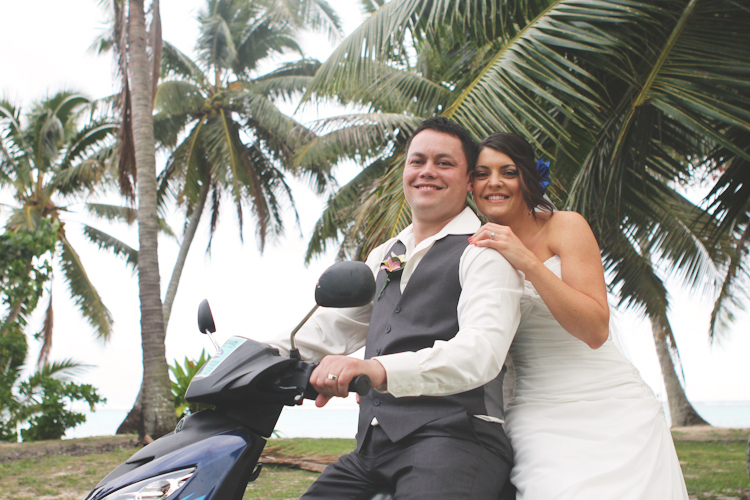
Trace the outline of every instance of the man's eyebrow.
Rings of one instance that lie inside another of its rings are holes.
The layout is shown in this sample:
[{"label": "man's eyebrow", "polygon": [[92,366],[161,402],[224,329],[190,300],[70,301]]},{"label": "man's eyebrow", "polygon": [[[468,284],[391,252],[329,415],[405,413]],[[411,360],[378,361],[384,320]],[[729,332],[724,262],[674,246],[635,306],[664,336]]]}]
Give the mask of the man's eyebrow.
[{"label": "man's eyebrow", "polygon": [[441,158],[446,157],[451,159],[455,159],[455,156],[448,152],[444,152],[436,155],[436,157]]},{"label": "man's eyebrow", "polygon": [[[443,152],[435,155],[436,158],[447,158],[454,159],[455,161],[456,157],[455,156],[448,152]],[[411,151],[408,153],[408,157],[416,156],[420,157],[424,157],[428,154],[417,151]]]}]

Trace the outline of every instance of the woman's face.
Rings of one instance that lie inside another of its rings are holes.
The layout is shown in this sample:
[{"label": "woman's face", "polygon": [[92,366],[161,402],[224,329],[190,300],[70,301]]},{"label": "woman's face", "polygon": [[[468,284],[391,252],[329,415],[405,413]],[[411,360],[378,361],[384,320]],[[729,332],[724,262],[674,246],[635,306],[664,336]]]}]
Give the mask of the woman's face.
[{"label": "woman's face", "polygon": [[490,148],[483,148],[479,155],[476,167],[473,174],[473,186],[474,200],[479,211],[492,222],[508,224],[513,219],[526,213],[528,209],[521,193],[521,183],[520,172],[511,158],[505,154]]}]

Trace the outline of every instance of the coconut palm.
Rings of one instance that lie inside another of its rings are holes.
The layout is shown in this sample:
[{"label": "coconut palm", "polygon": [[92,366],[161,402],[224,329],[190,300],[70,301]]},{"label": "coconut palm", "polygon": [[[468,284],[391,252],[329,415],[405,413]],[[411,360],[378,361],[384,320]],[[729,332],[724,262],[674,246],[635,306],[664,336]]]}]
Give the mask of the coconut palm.
[{"label": "coconut palm", "polygon": [[[100,339],[107,341],[111,335],[112,317],[90,279],[79,255],[67,237],[64,215],[68,212],[67,203],[90,192],[108,175],[112,143],[117,130],[116,125],[104,119],[98,119],[95,106],[83,95],[65,91],[35,103],[24,116],[20,108],[7,101],[0,101],[0,185],[12,193],[15,203],[11,205],[5,229],[14,232],[21,230],[34,231],[42,222],[49,221],[54,224],[56,241],[54,253],[75,304]],[[52,300],[50,291],[45,324],[42,334],[43,344],[38,361],[39,367],[46,363],[53,340]],[[31,314],[20,301],[12,305],[4,324],[12,324],[20,314]],[[84,225],[84,231],[95,239],[111,238],[115,245],[117,240],[89,225]]]},{"label": "coconut palm", "polygon": [[[138,166],[138,211],[140,251],[138,257],[144,361],[144,379],[136,403],[118,432],[123,432],[138,428],[140,435],[158,436],[171,429],[173,416],[168,413],[169,381],[164,350],[165,330],[185,258],[211,188],[213,215],[217,217],[222,188],[230,191],[239,210],[245,195],[252,200],[262,246],[270,218],[272,229],[280,229],[277,196],[290,194],[276,162],[284,162],[275,155],[288,155],[289,147],[281,135],[291,122],[262,97],[272,95],[288,95],[298,89],[295,70],[275,75],[276,81],[254,82],[254,90],[239,98],[258,61],[285,48],[298,48],[292,36],[305,26],[321,29],[334,37],[340,32],[338,18],[325,0],[209,0],[201,19],[204,29],[198,49],[203,58],[198,65],[169,45],[163,60],[159,17],[158,0],[150,3],[148,31],[145,26],[143,2],[114,0],[115,22],[112,44],[116,51],[123,80],[122,92],[120,176],[123,193],[130,194],[135,178],[133,164]],[[156,221],[157,189],[153,153],[155,148],[151,105],[156,94],[159,67],[162,60],[167,75],[176,80],[185,80],[161,87],[159,101],[161,115],[155,120],[162,144],[174,146],[181,131],[198,123],[193,138],[201,138],[192,146],[178,147],[160,185],[165,189],[184,171],[186,189],[176,187],[179,199],[185,202],[188,219],[179,256],[163,306],[159,298],[158,264],[156,260]],[[261,118],[265,122],[255,125],[252,143],[238,128]],[[205,98],[196,110],[196,95],[184,88],[197,82]],[[199,64],[206,70],[214,69],[211,83],[201,79]],[[217,167],[211,161],[223,156],[229,163]],[[136,80],[139,84],[140,109],[135,107]],[[206,117],[198,116],[204,102],[208,106]],[[238,111],[246,114],[242,122],[235,122]],[[201,186],[197,197],[189,190],[197,185]],[[155,319],[157,305],[163,317]],[[148,41],[149,50],[139,43]]]},{"label": "coconut palm", "polygon": [[[305,168],[294,168],[294,148],[314,135],[277,108],[274,98],[289,97],[303,89],[320,64],[306,59],[284,65],[270,73],[259,74],[270,59],[291,52],[303,53],[296,40],[298,28],[293,22],[303,22],[281,4],[264,5],[259,2],[211,0],[199,15],[200,31],[195,62],[170,44],[165,43],[162,66],[163,81],[157,91],[155,124],[160,144],[172,151],[168,165],[161,175],[160,192],[172,192],[186,211],[186,225],[180,251],[164,301],[164,321],[168,322],[184,262],[208,199],[211,216],[210,233],[215,231],[223,199],[229,197],[238,215],[241,237],[247,202],[255,222],[258,245],[263,250],[268,233],[274,237],[282,232],[282,202],[293,206],[292,194],[284,173],[306,177],[321,191],[328,182],[329,164],[324,162]],[[327,25],[338,31],[338,21],[334,16]],[[326,6],[326,2],[310,2],[317,6]],[[314,25],[315,17],[307,22]]]},{"label": "coconut palm", "polygon": [[[340,94],[354,102],[412,100],[403,110],[418,120],[417,108],[451,117],[471,130],[478,139],[496,131],[513,131],[523,134],[557,165],[551,194],[559,206],[577,210],[587,218],[600,243],[613,288],[623,303],[644,312],[654,323],[658,341],[675,343],[666,319],[668,301],[665,287],[654,265],[678,271],[690,286],[715,285],[732,253],[726,246],[726,232],[712,242],[703,230],[716,226],[708,215],[675,192],[673,183],[688,179],[696,162],[700,163],[712,149],[720,148],[726,155],[723,161],[747,161],[748,154],[733,137],[750,126],[747,79],[750,72],[750,56],[744,48],[750,41],[750,12],[730,1],[669,0],[659,3],[567,0],[434,2],[395,0],[380,7],[321,67],[310,87],[307,97]],[[312,252],[344,234],[344,245],[365,252],[409,223],[409,212],[400,190],[398,146],[403,127],[391,127],[383,133],[372,167],[384,174],[378,181],[364,173],[331,200],[310,247]],[[435,73],[420,50],[443,43],[441,52],[455,59],[461,71]],[[696,416],[673,410],[674,424],[691,423]],[[352,131],[338,133],[353,141]],[[360,151],[367,151],[367,145],[359,142]]]},{"label": "coconut palm", "polygon": [[143,0],[113,0],[114,20],[114,31],[112,40],[122,84],[120,95],[120,116],[121,120],[119,150],[120,165],[119,176],[123,193],[133,197],[133,184],[137,178],[137,212],[139,245],[138,258],[138,274],[141,320],[141,333],[144,371],[141,395],[138,399],[138,432],[140,436],[160,437],[173,429],[175,421],[164,345],[165,331],[163,321],[157,239],[158,232],[156,167],[153,122],[153,100],[158,79],[162,45],[159,1],[153,0],[148,3],[148,17]]}]

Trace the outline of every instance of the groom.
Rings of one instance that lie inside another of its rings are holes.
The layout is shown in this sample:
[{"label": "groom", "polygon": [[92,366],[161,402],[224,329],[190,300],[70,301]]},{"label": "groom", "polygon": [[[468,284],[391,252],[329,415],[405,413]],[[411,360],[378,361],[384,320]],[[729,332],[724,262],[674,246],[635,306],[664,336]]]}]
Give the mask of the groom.
[{"label": "groom", "polygon": [[[502,428],[502,367],[520,319],[519,302],[522,291],[522,278],[498,252],[468,245],[468,239],[480,226],[479,220],[465,204],[477,155],[476,145],[466,130],[450,120],[438,117],[425,120],[407,142],[403,181],[404,194],[411,209],[413,224],[372,252],[366,261],[376,276],[376,299],[369,306],[340,310],[322,310],[297,334],[296,343],[305,359],[321,359],[310,380],[320,394],[315,404],[323,407],[332,396],[346,397],[350,379],[364,373],[371,378],[374,389],[361,398],[356,450],[327,468],[302,499],[366,499],[384,488],[402,499],[480,499],[515,498],[505,487],[512,462],[512,451]],[[365,360],[345,356],[365,345]],[[389,272],[380,266],[391,256]]]}]

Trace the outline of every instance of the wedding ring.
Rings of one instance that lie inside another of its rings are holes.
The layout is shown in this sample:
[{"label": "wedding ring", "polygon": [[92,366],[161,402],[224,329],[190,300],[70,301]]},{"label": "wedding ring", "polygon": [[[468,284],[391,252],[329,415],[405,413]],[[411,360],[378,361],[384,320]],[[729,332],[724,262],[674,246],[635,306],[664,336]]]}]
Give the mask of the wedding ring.
[{"label": "wedding ring", "polygon": [[327,376],[328,379],[334,381],[335,381],[339,378],[336,375],[332,374],[329,373]]},{"label": "wedding ring", "polygon": [[494,240],[495,234],[496,233],[492,232],[490,234],[490,238]]}]

